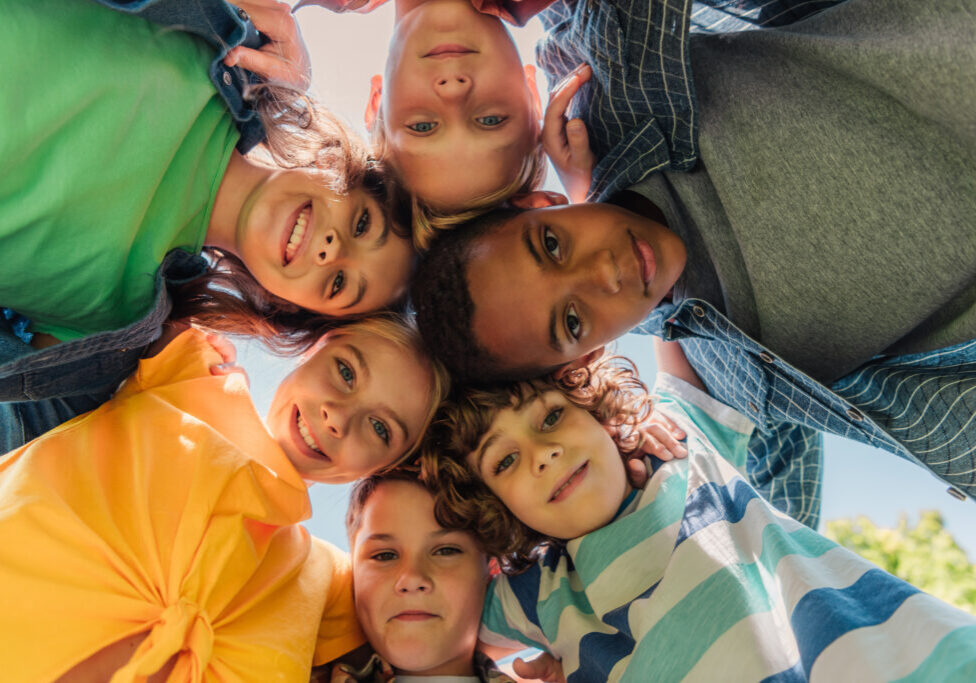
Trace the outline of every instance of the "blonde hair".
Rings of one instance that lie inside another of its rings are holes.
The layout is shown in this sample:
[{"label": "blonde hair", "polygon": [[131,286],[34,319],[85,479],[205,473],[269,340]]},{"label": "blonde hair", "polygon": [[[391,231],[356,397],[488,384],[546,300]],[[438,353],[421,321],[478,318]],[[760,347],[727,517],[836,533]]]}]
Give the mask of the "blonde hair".
[{"label": "blonde hair", "polygon": [[552,377],[527,381],[489,389],[469,389],[442,406],[421,449],[422,474],[436,485],[435,516],[441,526],[473,532],[489,554],[499,558],[503,571],[515,574],[532,564],[543,547],[560,541],[544,535],[526,525],[510,512],[467,462],[467,456],[475,450],[482,437],[489,431],[498,413],[507,408],[518,409],[532,398],[549,390],[559,390],[572,403],[590,413],[611,435],[622,457],[635,453],[640,445],[639,425],[651,414],[652,401],[632,362],[621,356],[604,356],[558,380]]},{"label": "blonde hair", "polygon": [[[540,141],[524,159],[515,178],[503,187],[472,199],[466,208],[458,211],[443,211],[428,204],[414,194],[401,189],[401,203],[408,205],[414,245],[418,250],[426,250],[439,232],[452,229],[485,214],[515,195],[531,192],[541,187],[545,181],[547,168],[546,157]],[[373,157],[384,160],[389,156],[383,122],[382,111],[378,111],[370,131]],[[398,173],[393,164],[388,164],[388,173]],[[398,184],[403,188],[407,187],[400,177]]]},{"label": "blonde hair", "polygon": [[397,347],[420,356],[429,364],[432,376],[432,389],[422,425],[415,439],[400,458],[376,474],[381,474],[389,471],[410,459],[419,447],[424,435],[431,423],[441,402],[445,399],[450,389],[450,375],[441,362],[429,354],[416,327],[410,319],[403,315],[391,313],[385,313],[346,324],[328,331],[305,355],[310,358],[324,344],[329,340],[346,335],[361,334],[372,335],[391,342]]}]

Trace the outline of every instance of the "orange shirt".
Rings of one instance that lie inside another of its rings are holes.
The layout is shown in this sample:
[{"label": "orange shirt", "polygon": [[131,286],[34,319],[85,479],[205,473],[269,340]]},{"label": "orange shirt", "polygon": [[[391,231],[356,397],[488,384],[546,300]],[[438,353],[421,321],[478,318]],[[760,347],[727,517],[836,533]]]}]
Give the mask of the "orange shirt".
[{"label": "orange shirt", "polygon": [[132,682],[156,671],[177,654],[172,681],[308,681],[310,666],[338,657],[365,642],[354,616],[348,555],[310,535],[299,523],[311,514],[305,484],[268,433],[252,405],[242,375],[211,377],[209,367],[222,361],[200,332],[189,329],[141,366],[113,399],[0,459],[0,658],[3,681],[43,681],[55,678],[108,645],[134,634],[149,633],[129,662],[111,680]]}]

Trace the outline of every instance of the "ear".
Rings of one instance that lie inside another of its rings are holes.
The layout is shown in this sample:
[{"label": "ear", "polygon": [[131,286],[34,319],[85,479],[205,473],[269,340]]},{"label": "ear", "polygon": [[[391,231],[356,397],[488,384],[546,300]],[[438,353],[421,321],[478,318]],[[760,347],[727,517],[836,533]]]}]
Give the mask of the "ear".
[{"label": "ear", "polygon": [[548,191],[541,191],[537,190],[529,193],[516,195],[508,200],[510,205],[516,208],[525,209],[535,209],[568,204],[569,202],[566,196],[556,192]]},{"label": "ear", "polygon": [[542,120],[543,114],[541,102],[537,86],[536,77],[536,67],[530,63],[523,66],[525,76],[526,84],[529,90],[531,101],[537,122]]},{"label": "ear", "polygon": [[382,91],[382,75],[376,74],[370,78],[370,91],[366,109],[364,115],[364,121],[367,129],[372,130],[378,118],[380,108]]},{"label": "ear", "polygon": [[585,366],[591,363],[599,358],[603,355],[605,347],[601,346],[579,358],[564,365],[553,373],[554,379],[560,379],[570,372]]}]

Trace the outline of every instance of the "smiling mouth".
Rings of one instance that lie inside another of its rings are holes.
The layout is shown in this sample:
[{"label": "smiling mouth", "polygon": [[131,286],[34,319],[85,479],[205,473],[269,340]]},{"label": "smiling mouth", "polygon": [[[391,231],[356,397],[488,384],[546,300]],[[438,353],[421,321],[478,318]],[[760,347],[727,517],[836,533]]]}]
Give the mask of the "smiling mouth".
[{"label": "smiling mouth", "polygon": [[475,53],[478,51],[456,44],[443,44],[435,47],[423,56],[425,58],[431,57],[436,58],[449,58],[462,56]]},{"label": "smiling mouth", "polygon": [[309,224],[312,207],[310,202],[301,208],[287,237],[286,243],[283,252],[283,265],[287,266],[291,262],[298,251],[305,237]]},{"label": "smiling mouth", "polygon": [[307,423],[296,406],[294,410],[294,419],[297,431],[302,440],[307,447],[317,455],[327,460],[331,460],[328,455],[324,453],[315,440]]},{"label": "smiling mouth", "polygon": [[559,486],[554,491],[547,502],[559,502],[566,499],[584,477],[588,471],[588,460],[578,468]]}]

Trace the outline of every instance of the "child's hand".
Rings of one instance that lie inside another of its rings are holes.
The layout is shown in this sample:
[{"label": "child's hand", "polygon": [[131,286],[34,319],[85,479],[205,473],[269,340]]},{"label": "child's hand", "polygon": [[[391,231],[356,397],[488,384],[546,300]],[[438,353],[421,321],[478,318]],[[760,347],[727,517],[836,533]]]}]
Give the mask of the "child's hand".
[{"label": "child's hand", "polygon": [[289,3],[273,0],[234,0],[234,4],[247,13],[256,28],[268,38],[269,42],[257,50],[241,46],[236,47],[229,51],[223,61],[227,67],[239,66],[252,72],[269,82],[279,82],[305,92],[311,82],[311,69],[309,56]]},{"label": "child's hand", "polygon": [[230,341],[223,337],[209,332],[205,337],[208,343],[221,355],[222,363],[210,366],[210,374],[216,376],[224,376],[234,374],[241,374],[245,382],[249,384],[248,378],[244,369],[236,364],[236,349]]},{"label": "child's hand", "polygon": [[578,118],[567,121],[565,114],[572,99],[582,84],[591,78],[592,70],[589,65],[581,64],[551,91],[548,105],[546,109],[541,137],[543,149],[550,158],[571,201],[575,203],[584,201],[591,183],[595,158],[589,146],[588,135],[584,122]]},{"label": "child's hand", "polygon": [[527,661],[517,657],[512,664],[513,671],[519,678],[530,680],[540,680],[550,683],[565,683],[561,661],[548,653],[544,652],[531,660]]},{"label": "child's hand", "polygon": [[666,461],[676,458],[680,459],[687,456],[687,450],[681,442],[686,436],[685,432],[666,416],[654,410],[646,423],[639,429],[641,440],[638,449],[642,455],[652,455],[662,460]]}]

